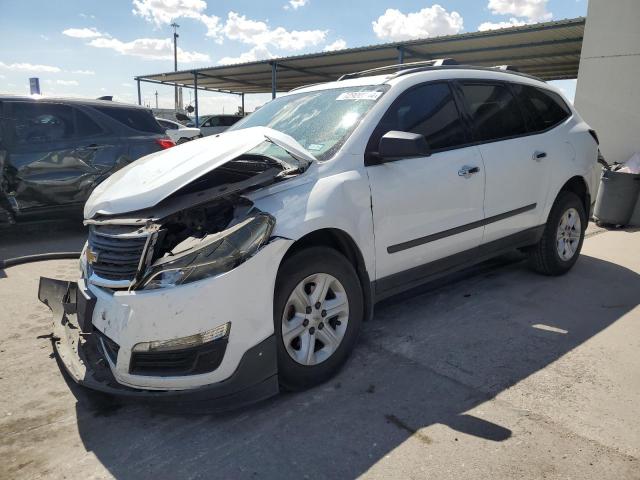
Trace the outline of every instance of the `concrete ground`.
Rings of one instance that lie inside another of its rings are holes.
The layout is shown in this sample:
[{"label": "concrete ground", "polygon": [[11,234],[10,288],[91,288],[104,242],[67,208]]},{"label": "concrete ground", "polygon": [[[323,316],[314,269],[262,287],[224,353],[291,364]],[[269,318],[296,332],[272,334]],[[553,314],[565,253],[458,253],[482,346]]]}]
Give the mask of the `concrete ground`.
[{"label": "concrete ground", "polygon": [[[536,275],[512,259],[485,264],[439,288],[427,286],[379,304],[372,322],[366,323],[353,358],[335,379],[308,392],[282,395],[248,409],[222,415],[174,413],[138,406],[121,406],[66,383],[52,355],[49,333],[50,312],[35,299],[38,276],[75,278],[77,261],[65,260],[26,264],[0,272],[0,479],[11,478],[279,478],[418,478],[422,479],[511,478],[640,479],[640,232],[590,230],[580,260],[568,275],[555,279]],[[9,240],[23,244],[0,245],[0,255],[32,249],[26,235]],[[65,251],[82,244],[82,231],[54,247]]]}]

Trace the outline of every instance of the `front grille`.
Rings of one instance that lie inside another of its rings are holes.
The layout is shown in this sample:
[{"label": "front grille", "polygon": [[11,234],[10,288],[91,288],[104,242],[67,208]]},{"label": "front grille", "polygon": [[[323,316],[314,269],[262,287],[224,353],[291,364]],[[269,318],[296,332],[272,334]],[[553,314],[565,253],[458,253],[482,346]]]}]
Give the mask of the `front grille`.
[{"label": "front grille", "polygon": [[110,281],[133,281],[137,274],[141,258],[144,252],[148,237],[147,233],[138,227],[118,225],[91,225],[88,242],[89,248],[87,255],[91,270],[97,276]]}]

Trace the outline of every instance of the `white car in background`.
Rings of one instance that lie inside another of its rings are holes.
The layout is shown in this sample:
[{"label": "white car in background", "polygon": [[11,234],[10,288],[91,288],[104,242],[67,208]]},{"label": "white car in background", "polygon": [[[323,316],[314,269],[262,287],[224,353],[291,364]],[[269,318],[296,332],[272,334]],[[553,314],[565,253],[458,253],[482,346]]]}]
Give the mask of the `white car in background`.
[{"label": "white car in background", "polygon": [[200,129],[203,136],[207,136],[217,134],[223,132],[243,118],[241,115],[211,115],[203,118],[200,125]]},{"label": "white car in background", "polygon": [[180,144],[193,139],[200,138],[202,134],[199,128],[191,127],[187,127],[177,122],[161,118],[155,118],[163,129],[164,129],[167,136],[177,144]]}]

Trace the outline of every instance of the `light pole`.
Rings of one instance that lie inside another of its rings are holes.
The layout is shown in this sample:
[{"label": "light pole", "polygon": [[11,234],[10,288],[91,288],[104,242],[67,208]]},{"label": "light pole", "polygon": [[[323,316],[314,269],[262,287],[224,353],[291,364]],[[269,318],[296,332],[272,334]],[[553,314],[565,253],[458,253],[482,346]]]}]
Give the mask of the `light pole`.
[{"label": "light pole", "polygon": [[155,96],[155,108],[158,109],[158,92],[156,89]]},{"label": "light pole", "polygon": [[[180,27],[177,23],[173,22],[170,26],[173,27],[174,52],[174,71],[178,71],[177,64],[177,40],[179,36],[176,29]],[[178,107],[178,88],[176,84],[174,87],[174,107],[177,111]]]}]

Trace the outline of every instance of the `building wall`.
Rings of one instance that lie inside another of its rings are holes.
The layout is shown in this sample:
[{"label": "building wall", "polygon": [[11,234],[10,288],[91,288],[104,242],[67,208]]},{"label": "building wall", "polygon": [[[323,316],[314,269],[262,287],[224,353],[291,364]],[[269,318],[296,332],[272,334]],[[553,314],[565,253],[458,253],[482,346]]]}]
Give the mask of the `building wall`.
[{"label": "building wall", "polygon": [[575,106],[583,117],[597,132],[601,142],[600,147],[605,159],[610,163],[615,161],[624,162],[635,152],[640,152],[640,0],[589,0],[588,13],[581,56],[575,101]]}]

